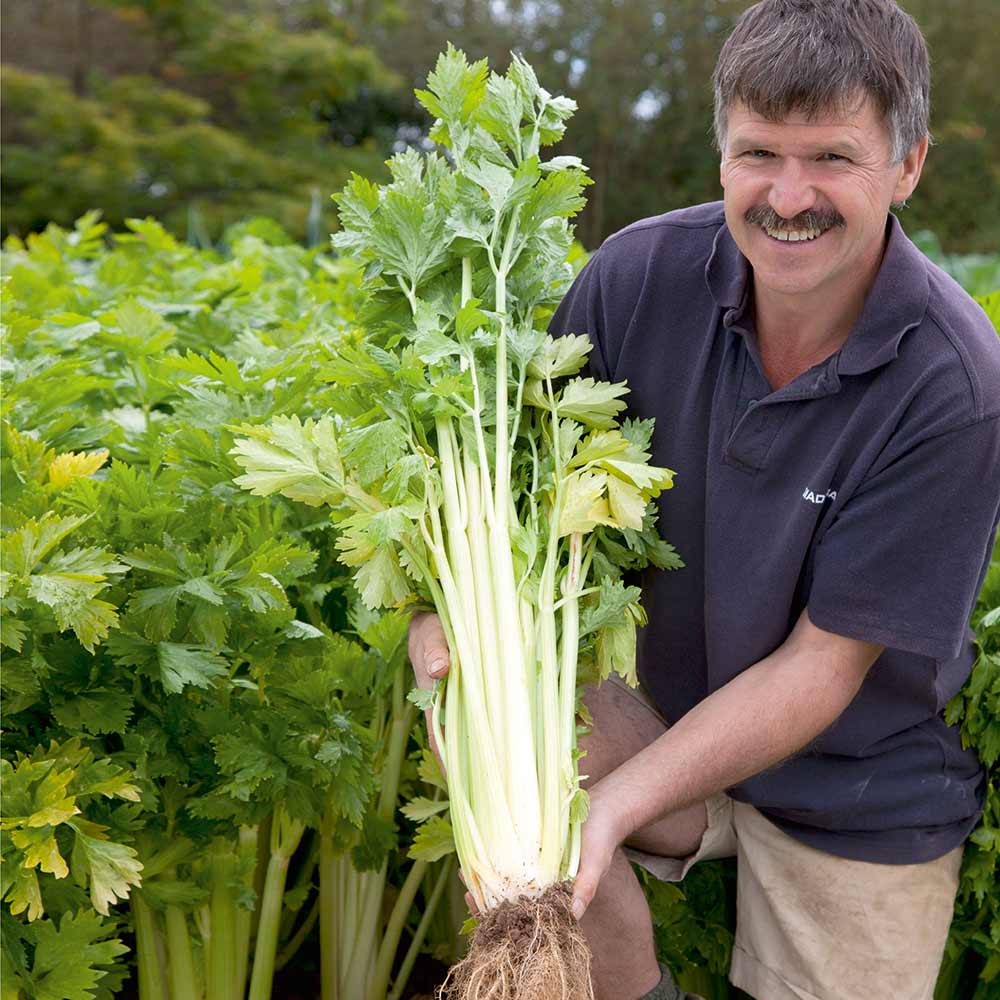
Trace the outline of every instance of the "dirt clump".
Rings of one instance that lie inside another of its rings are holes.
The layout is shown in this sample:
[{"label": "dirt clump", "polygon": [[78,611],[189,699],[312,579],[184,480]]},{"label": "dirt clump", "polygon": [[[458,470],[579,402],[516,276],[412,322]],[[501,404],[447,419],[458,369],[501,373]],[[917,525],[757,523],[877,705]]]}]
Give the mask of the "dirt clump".
[{"label": "dirt clump", "polygon": [[572,893],[568,883],[549,887],[539,898],[521,896],[517,900],[504,902],[481,917],[466,957],[453,967],[438,994],[439,1000],[594,1000],[590,976],[590,952],[579,926],[570,909]]}]

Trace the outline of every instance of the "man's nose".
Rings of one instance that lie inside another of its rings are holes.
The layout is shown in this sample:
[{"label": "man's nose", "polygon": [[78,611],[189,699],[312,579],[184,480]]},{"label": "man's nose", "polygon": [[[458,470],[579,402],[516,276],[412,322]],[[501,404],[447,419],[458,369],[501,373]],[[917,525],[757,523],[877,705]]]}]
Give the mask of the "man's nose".
[{"label": "man's nose", "polygon": [[817,198],[816,192],[807,173],[802,164],[792,157],[786,157],[781,160],[777,174],[772,181],[768,196],[769,204],[776,213],[786,219],[791,219],[814,206]]}]

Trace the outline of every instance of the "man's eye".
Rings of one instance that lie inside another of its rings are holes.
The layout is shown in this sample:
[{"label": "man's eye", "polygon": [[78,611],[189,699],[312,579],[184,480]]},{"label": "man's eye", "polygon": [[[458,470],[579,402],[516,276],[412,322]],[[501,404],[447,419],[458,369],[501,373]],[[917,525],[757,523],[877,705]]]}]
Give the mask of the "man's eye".
[{"label": "man's eye", "polygon": [[821,159],[827,162],[847,162],[847,157],[840,154],[832,153],[822,154]]},{"label": "man's eye", "polygon": [[744,155],[753,158],[757,158],[759,159],[768,157],[772,155],[769,150],[759,149],[753,149],[745,152]]}]

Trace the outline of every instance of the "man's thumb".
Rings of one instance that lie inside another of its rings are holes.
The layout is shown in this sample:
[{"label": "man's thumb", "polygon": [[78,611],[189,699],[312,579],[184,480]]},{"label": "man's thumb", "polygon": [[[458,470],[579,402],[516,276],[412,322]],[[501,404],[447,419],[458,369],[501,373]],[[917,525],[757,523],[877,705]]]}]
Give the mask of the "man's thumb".
[{"label": "man's thumb", "polygon": [[574,882],[571,909],[574,918],[579,921],[592,901],[597,889],[599,879],[595,874],[584,868],[582,866]]}]

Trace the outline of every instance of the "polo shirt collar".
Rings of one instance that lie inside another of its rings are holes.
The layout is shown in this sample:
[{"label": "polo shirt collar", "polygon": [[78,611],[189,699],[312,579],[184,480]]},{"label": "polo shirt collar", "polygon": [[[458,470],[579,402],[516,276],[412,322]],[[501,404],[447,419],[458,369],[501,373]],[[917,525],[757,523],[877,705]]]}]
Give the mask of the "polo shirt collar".
[{"label": "polo shirt collar", "polygon": [[[929,296],[929,284],[926,259],[905,234],[897,218],[890,213],[887,222],[887,243],[880,269],[849,337],[838,353],[837,375],[856,375],[870,371],[887,363],[897,356],[900,341],[907,331],[919,325],[925,315]],[[723,323],[730,327],[746,308],[748,300],[750,267],[724,222],[716,235],[705,269],[705,280],[718,306],[724,310]]]}]

